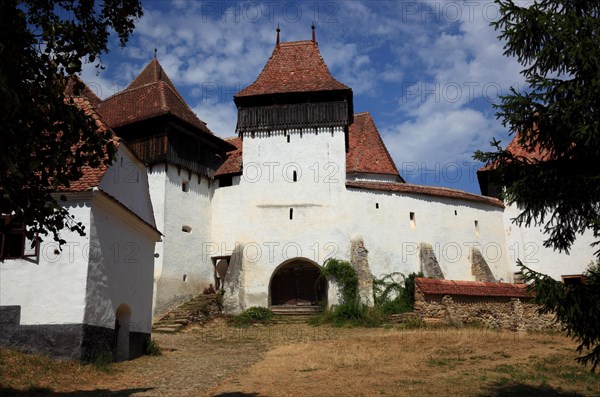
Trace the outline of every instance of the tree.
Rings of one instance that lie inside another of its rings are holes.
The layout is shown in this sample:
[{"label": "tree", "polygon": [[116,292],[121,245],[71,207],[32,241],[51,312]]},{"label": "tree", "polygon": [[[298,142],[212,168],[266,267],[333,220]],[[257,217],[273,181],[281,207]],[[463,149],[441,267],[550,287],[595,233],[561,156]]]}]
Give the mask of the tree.
[{"label": "tree", "polygon": [[[515,143],[533,156],[522,156],[520,152],[503,149],[495,138],[491,144],[496,148],[493,152],[476,151],[475,158],[493,165],[490,178],[497,185],[503,187],[502,198],[509,204],[516,204],[522,211],[514,221],[520,225],[542,225],[548,237],[544,242],[544,246],[567,252],[579,234],[591,229],[599,245],[600,228],[600,3],[583,0],[538,0],[529,5],[508,0],[496,0],[500,11],[500,19],[491,25],[501,32],[498,38],[505,41],[504,55],[516,57],[524,68],[522,72],[528,86],[523,92],[512,88],[496,107],[497,115],[515,138]],[[580,358],[583,363],[591,362],[594,370],[600,359],[600,327],[594,327],[586,316],[591,314],[589,310],[598,310],[599,287],[596,269],[591,269],[589,288],[596,289],[589,297],[595,302],[591,307],[588,299],[550,282],[549,278],[524,268],[526,279],[534,282],[537,299],[546,311],[553,310],[566,325],[568,332],[580,341],[579,350],[593,347],[592,353]]]},{"label": "tree", "polygon": [[[86,116],[64,93],[69,81],[76,81],[73,88],[76,93],[82,90],[84,84],[72,78],[81,71],[82,62],[95,63],[96,68],[102,68],[101,55],[108,52],[108,44],[111,30],[117,34],[121,46],[125,45],[134,28],[134,22],[143,14],[139,0],[2,0],[0,4],[0,121],[2,147],[0,153],[0,212],[12,214],[11,224],[25,224],[28,229],[28,237],[52,234],[55,240],[64,243],[60,238],[60,230],[67,227],[84,235],[83,227],[74,221],[51,195],[69,188],[71,182],[80,179],[83,165],[95,168],[111,162],[115,152],[110,133],[99,133],[93,120]],[[2,232],[11,226],[1,222]]]}]

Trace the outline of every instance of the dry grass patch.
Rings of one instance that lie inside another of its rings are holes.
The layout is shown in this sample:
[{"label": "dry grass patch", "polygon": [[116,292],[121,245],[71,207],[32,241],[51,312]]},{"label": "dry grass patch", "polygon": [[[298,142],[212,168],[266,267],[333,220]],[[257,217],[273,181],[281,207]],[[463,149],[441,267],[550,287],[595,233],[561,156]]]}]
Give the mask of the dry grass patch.
[{"label": "dry grass patch", "polygon": [[97,382],[111,377],[115,374],[114,366],[104,366],[100,368],[90,365],[86,365],[73,361],[57,361],[43,355],[33,354],[26,354],[7,349],[0,349],[0,395],[16,395],[17,390],[33,392],[31,395],[46,395],[50,390],[72,386],[80,386]]},{"label": "dry grass patch", "polygon": [[600,391],[600,377],[574,363],[574,343],[560,335],[534,334],[520,334],[479,329],[448,329],[407,331],[378,329],[356,329],[342,329],[336,336],[326,340],[306,341],[279,346],[267,353],[264,359],[253,366],[248,373],[237,378],[233,385],[224,385],[219,391],[257,393],[261,396],[303,396],[324,395],[328,396],[431,395],[506,395],[526,393],[534,396],[537,389],[543,395],[567,395],[571,392],[581,393],[575,395],[598,395]]}]

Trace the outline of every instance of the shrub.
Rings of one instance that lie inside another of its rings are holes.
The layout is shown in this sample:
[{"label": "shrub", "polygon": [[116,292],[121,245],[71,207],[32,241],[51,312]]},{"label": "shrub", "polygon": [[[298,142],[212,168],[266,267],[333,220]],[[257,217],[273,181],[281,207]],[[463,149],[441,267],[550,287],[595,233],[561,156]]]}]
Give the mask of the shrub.
[{"label": "shrub", "polygon": [[160,348],[154,339],[149,339],[146,344],[144,354],[153,356],[157,356],[161,355],[161,350]]},{"label": "shrub", "polygon": [[271,309],[263,307],[250,307],[238,315],[233,317],[234,324],[239,325],[247,325],[251,323],[268,323],[273,319],[274,315],[273,311]]}]

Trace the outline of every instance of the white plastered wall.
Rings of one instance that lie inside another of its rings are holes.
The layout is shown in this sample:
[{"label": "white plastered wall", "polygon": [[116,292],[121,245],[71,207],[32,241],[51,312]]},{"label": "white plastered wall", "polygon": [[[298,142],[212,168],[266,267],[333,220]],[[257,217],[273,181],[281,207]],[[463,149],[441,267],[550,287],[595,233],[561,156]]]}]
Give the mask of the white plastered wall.
[{"label": "white plastered wall", "polygon": [[85,323],[106,328],[114,328],[116,310],[122,304],[126,304],[131,310],[130,331],[147,333],[151,332],[152,316],[152,302],[154,249],[155,241],[158,236],[131,214],[120,206],[104,196],[96,195],[92,201],[89,262],[86,303]]},{"label": "white plastered wall", "polygon": [[520,270],[515,261],[519,258],[524,264],[532,269],[548,275],[560,281],[562,275],[574,275],[581,274],[597,260],[594,255],[595,249],[590,245],[595,241],[592,233],[588,231],[582,235],[578,235],[568,254],[544,247],[542,242],[549,237],[543,233],[543,225],[526,227],[525,225],[519,226],[511,221],[522,212],[514,205],[506,207],[504,214],[504,228],[511,272],[516,272]]},{"label": "white plastered wall", "polygon": [[87,235],[83,236],[65,229],[61,233],[61,237],[68,242],[59,249],[59,244],[53,240],[51,236],[46,236],[40,246],[38,260],[31,258],[14,260],[9,258],[0,264],[0,305],[21,305],[21,324],[81,324],[84,318],[86,289],[87,264],[90,230],[90,200],[69,201],[66,205],[70,214],[75,216],[75,221],[81,222],[85,228]]},{"label": "white plastered wall", "polygon": [[[214,283],[213,266],[210,257],[201,256],[200,247],[211,242],[211,204],[213,185],[208,179],[170,165],[159,164],[153,166],[149,173],[150,190],[158,227],[164,235],[163,241],[157,244],[156,252],[158,256],[155,260],[155,274],[154,313],[155,317],[200,293],[210,284]],[[182,183],[187,183],[187,192],[182,189]]]},{"label": "white plastered wall", "polygon": [[[225,255],[232,251],[237,243],[243,245],[243,267],[242,280],[244,292],[242,306],[267,305],[269,301],[269,283],[274,270],[285,260],[296,257],[303,257],[321,264],[329,257],[349,260],[352,238],[362,237],[369,252],[370,269],[376,277],[395,272],[408,273],[420,271],[419,244],[425,242],[433,245],[441,267],[448,279],[474,280],[471,271],[471,248],[476,247],[482,252],[496,278],[508,281],[509,274],[503,229],[502,208],[463,200],[419,195],[404,195],[353,189],[345,190],[345,157],[343,132],[335,133],[291,133],[289,143],[284,133],[244,135],[244,172],[239,185],[216,189],[213,201],[213,246],[202,249],[206,254]],[[289,171],[301,171],[301,178],[293,182]],[[415,214],[416,228],[411,228],[410,211]],[[337,298],[330,289],[329,304],[335,304]],[[321,172],[315,180],[315,169]],[[478,232],[474,222],[478,221]],[[290,220],[290,208],[293,212]]]}]

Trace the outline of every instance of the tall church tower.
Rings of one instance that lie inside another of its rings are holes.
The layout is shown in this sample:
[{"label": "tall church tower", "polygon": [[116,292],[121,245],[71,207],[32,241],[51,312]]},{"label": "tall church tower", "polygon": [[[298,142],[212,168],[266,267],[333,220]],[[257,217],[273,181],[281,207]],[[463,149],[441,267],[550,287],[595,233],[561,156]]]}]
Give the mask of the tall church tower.
[{"label": "tall church tower", "polygon": [[[343,189],[345,181],[345,155],[348,145],[348,129],[353,120],[353,96],[350,88],[333,78],[321,56],[315,36],[313,24],[313,40],[280,43],[278,27],[276,45],[270,58],[255,82],[236,94],[233,99],[238,109],[237,131],[243,142],[243,175],[241,183],[250,184],[263,192],[262,198],[267,202],[281,205],[299,203],[326,204],[336,188]],[[283,197],[280,189],[285,189],[288,193]]]},{"label": "tall church tower", "polygon": [[[214,190],[213,175],[226,156],[226,152],[236,148],[213,134],[189,107],[165,72],[155,56],[126,89],[108,98],[99,105],[99,110],[117,134],[124,139],[147,165],[149,185],[157,227],[165,235],[157,246],[155,256],[154,317],[158,316],[178,304],[202,292],[203,288],[214,282],[213,265],[210,258],[204,258],[200,247],[211,240],[211,201]],[[131,175],[121,175],[126,181],[135,182]],[[130,252],[131,260],[136,260],[134,252]]]}]

